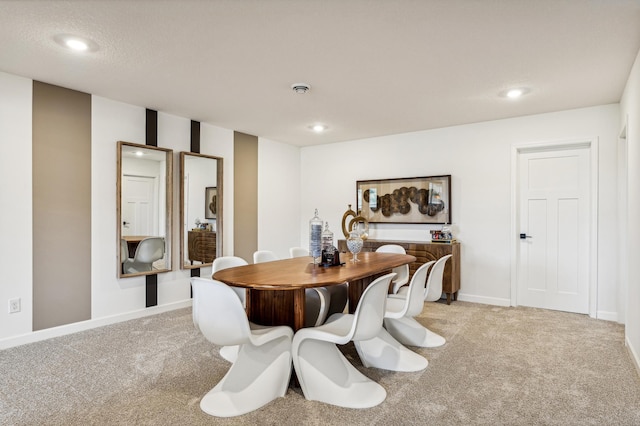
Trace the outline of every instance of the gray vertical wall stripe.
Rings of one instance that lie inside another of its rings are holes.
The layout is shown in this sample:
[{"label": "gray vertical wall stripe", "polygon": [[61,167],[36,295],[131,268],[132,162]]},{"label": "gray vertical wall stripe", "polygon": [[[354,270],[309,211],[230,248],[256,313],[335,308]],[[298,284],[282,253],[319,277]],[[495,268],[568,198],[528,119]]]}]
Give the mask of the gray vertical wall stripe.
[{"label": "gray vertical wall stripe", "polygon": [[234,254],[252,263],[253,252],[257,249],[257,237],[258,233],[257,224],[257,217],[258,192],[257,183],[258,161],[258,137],[238,132],[234,132]]},{"label": "gray vertical wall stripe", "polygon": [[35,81],[33,85],[33,226],[33,329],[38,330],[91,319],[91,95]]}]

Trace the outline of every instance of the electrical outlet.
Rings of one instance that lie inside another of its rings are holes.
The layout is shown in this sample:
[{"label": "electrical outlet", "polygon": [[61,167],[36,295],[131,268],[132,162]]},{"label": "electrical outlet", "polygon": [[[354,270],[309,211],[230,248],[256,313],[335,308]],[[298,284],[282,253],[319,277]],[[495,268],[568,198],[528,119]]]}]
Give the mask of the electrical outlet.
[{"label": "electrical outlet", "polygon": [[20,298],[16,298],[14,299],[10,299],[9,302],[9,313],[16,313],[20,312],[21,308],[21,300]]}]

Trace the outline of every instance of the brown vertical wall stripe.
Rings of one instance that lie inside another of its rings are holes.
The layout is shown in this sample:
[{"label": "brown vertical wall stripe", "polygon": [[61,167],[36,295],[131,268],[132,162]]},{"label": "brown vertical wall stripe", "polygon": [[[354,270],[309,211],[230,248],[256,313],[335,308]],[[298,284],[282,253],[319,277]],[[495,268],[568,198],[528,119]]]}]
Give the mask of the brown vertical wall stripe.
[{"label": "brown vertical wall stripe", "polygon": [[257,182],[258,160],[258,137],[238,132],[234,132],[234,253],[252,263],[253,252],[257,250],[257,214],[258,194]]},{"label": "brown vertical wall stripe", "polygon": [[33,142],[33,326],[34,331],[91,319],[91,95],[35,81],[33,85],[33,118],[32,122]]}]

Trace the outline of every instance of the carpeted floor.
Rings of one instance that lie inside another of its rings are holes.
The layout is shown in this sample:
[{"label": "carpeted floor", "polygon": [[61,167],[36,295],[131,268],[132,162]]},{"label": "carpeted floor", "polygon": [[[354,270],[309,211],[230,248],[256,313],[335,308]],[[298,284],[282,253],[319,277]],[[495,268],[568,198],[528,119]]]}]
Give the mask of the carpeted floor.
[{"label": "carpeted floor", "polygon": [[640,425],[640,379],[624,346],[624,328],[619,324],[591,319],[587,316],[527,308],[508,308],[460,302],[427,304],[419,321],[448,339],[443,347],[431,349],[414,349],[429,359],[428,369],[418,373],[399,373],[363,368],[352,344],[344,345],[343,350],[355,365],[386,388],[388,398],[379,406],[364,410],[345,409],[305,400],[299,388],[290,388],[287,395],[252,413],[231,419],[219,419],[204,414],[199,407],[200,398],[221,379],[230,365],[219,356],[218,349],[206,341],[193,327],[190,309],[184,309],[36,343],[0,351],[0,425],[199,425],[224,424],[281,425]]}]

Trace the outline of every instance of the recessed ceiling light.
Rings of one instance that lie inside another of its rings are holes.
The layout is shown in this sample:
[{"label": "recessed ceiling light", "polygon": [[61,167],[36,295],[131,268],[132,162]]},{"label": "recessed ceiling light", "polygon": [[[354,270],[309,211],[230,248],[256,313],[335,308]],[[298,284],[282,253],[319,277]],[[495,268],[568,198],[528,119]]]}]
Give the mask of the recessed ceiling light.
[{"label": "recessed ceiling light", "polygon": [[510,99],[516,99],[528,93],[529,93],[530,89],[524,87],[520,87],[518,88],[514,88],[508,89],[504,91],[499,94],[503,97],[506,97]]},{"label": "recessed ceiling light", "polygon": [[327,128],[327,126],[322,124],[316,124],[312,126],[311,127],[311,128],[314,132],[319,133],[320,133],[324,132]]},{"label": "recessed ceiling light", "polygon": [[68,34],[59,34],[54,36],[54,40],[60,45],[68,49],[78,52],[82,52],[93,51],[98,50],[98,45],[94,42],[88,39],[81,37]]},{"label": "recessed ceiling light", "polygon": [[66,46],[73,50],[81,51],[85,51],[88,50],[88,45],[84,41],[77,39],[67,39],[65,43]]}]

